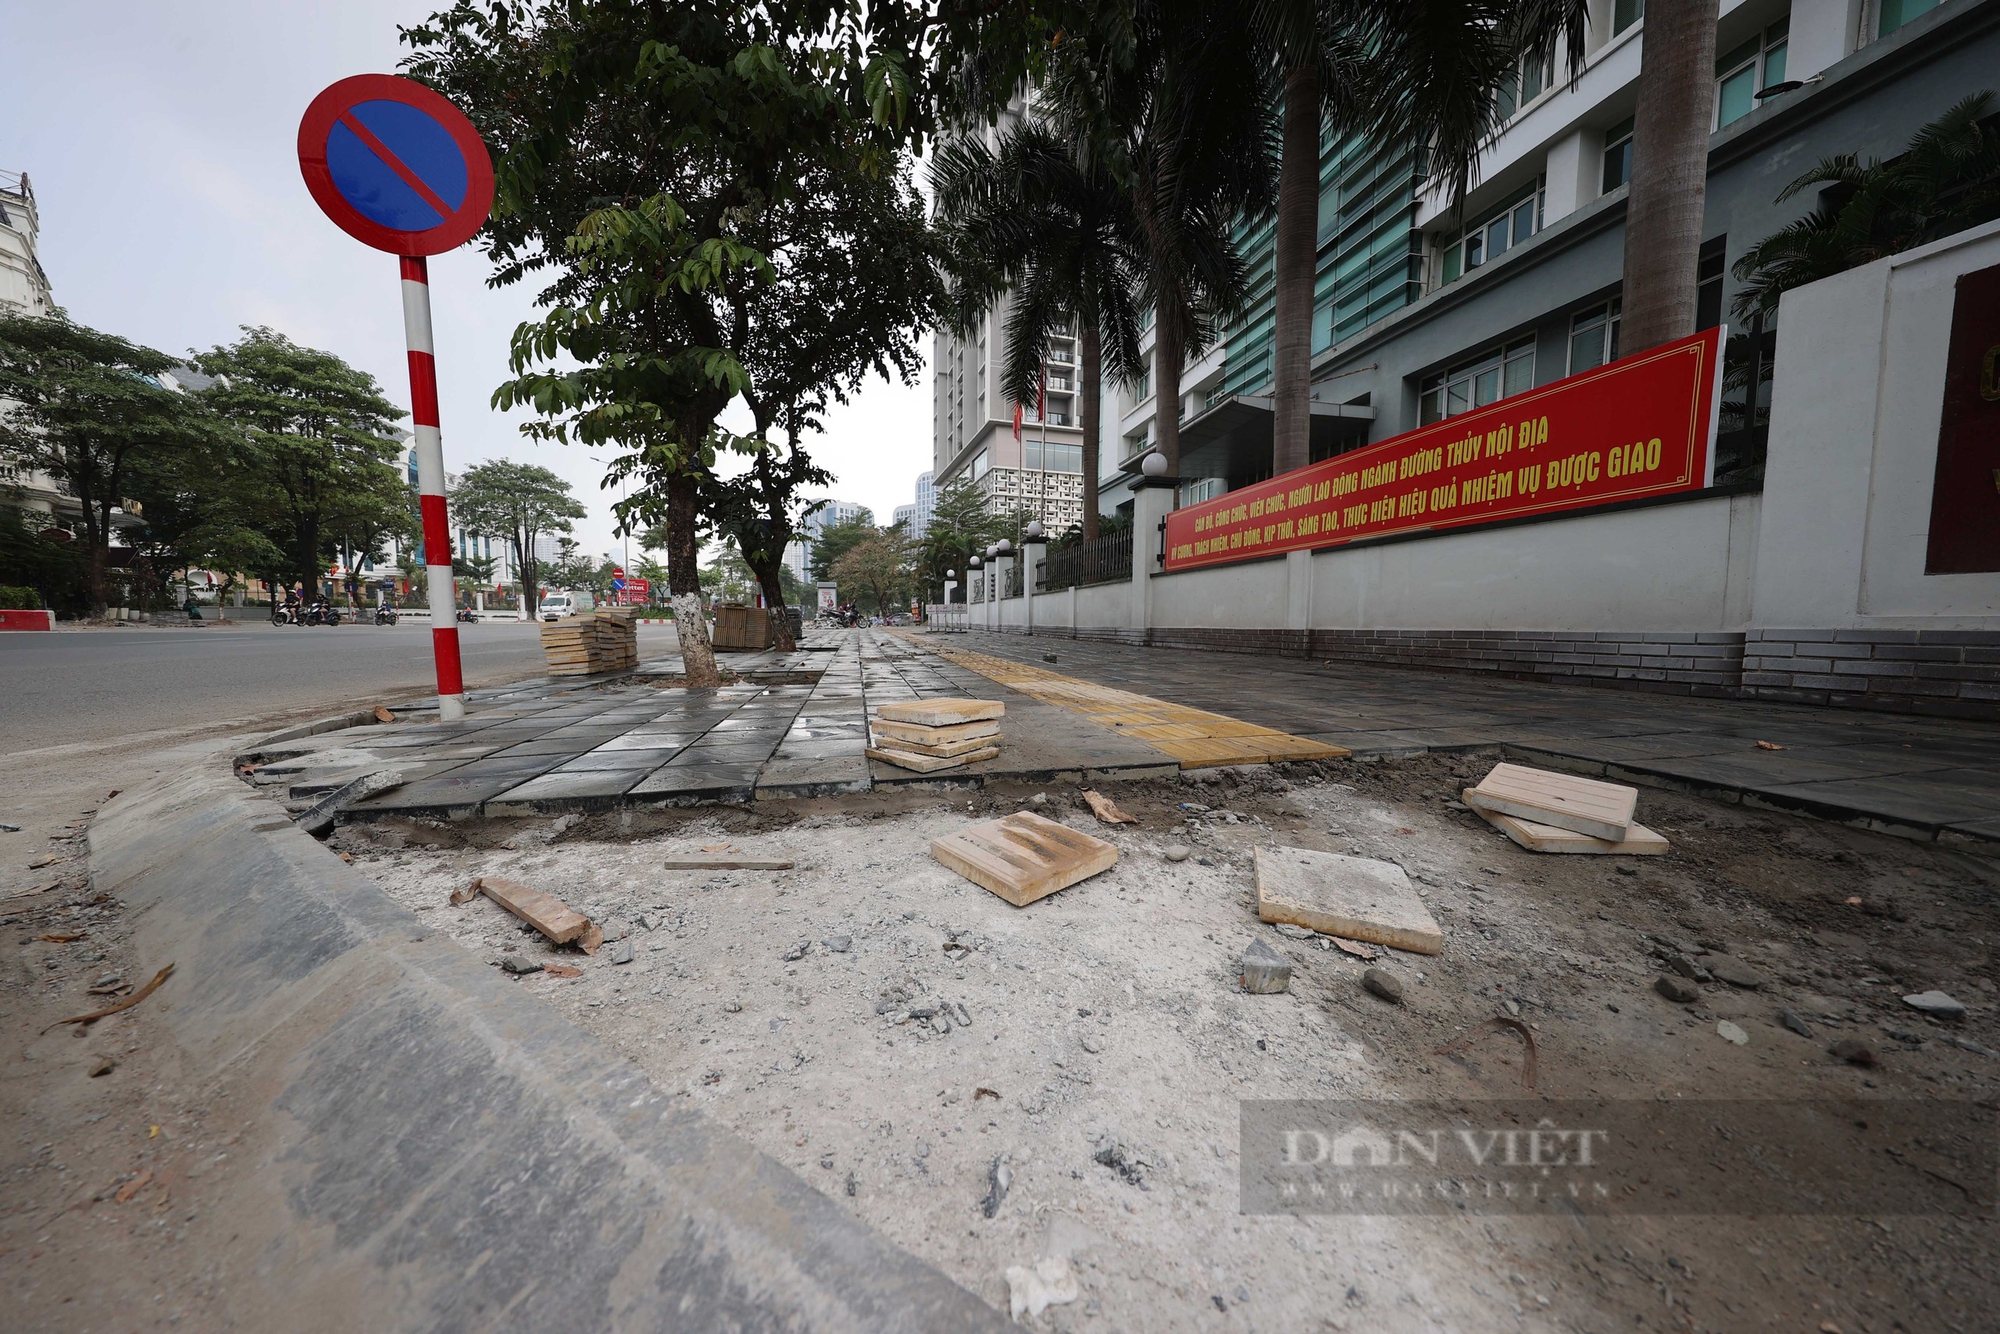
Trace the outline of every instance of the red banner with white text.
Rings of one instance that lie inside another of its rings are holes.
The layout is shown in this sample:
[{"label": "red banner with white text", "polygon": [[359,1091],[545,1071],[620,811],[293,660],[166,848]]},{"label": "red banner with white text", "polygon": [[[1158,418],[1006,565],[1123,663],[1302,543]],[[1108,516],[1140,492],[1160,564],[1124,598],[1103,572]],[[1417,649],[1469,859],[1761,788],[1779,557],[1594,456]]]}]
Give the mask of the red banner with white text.
[{"label": "red banner with white text", "polygon": [[1701,488],[1711,484],[1724,329],[1719,326],[1333,458],[1171,513],[1167,518],[1165,569],[1170,572],[1379,537],[1565,511]]}]

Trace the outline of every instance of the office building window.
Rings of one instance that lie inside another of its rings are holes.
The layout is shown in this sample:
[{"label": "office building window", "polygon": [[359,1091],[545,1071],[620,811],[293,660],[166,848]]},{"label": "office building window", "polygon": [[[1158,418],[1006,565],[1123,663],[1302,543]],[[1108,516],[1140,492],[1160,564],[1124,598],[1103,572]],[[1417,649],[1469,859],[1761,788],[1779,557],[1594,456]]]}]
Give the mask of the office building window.
[{"label": "office building window", "polygon": [[1420,396],[1420,424],[1428,424],[1493,402],[1531,388],[1534,382],[1534,340],[1530,338],[1488,351],[1423,383]]},{"label": "office building window", "polygon": [[1151,380],[1151,361],[1149,356],[1133,387],[1134,397],[1133,401],[1135,405],[1143,403],[1152,397]]},{"label": "office building window", "polygon": [[969,479],[975,482],[982,478],[989,469],[989,458],[987,450],[980,450],[973,458],[969,468]]},{"label": "office building window", "polygon": [[1042,471],[1080,474],[1082,470],[1082,445],[1052,441],[1045,443],[1031,438],[1023,441],[1026,468],[1030,471]]},{"label": "office building window", "polygon": [[1543,183],[1540,179],[1478,225],[1445,240],[1442,257],[1441,282],[1447,283],[1499,256],[1540,230],[1542,222]]},{"label": "office building window", "polygon": [[1940,0],[1881,0],[1878,25],[1878,37],[1885,37],[1916,18],[1936,7]]},{"label": "office building window", "polygon": [[1573,375],[1616,359],[1618,355],[1618,333],[1622,303],[1622,299],[1613,299],[1608,305],[1581,312],[1573,317],[1569,343],[1569,360],[1568,373]]},{"label": "office building window", "polygon": [[1699,331],[1714,327],[1722,322],[1723,287],[1726,252],[1726,236],[1704,244],[1698,257],[1696,328]]},{"label": "office building window", "polygon": [[1529,106],[1553,85],[1553,56],[1528,55],[1521,58],[1496,91],[1500,119],[1504,122]]},{"label": "office building window", "polygon": [[1612,30],[1614,35],[1624,32],[1644,16],[1644,0],[1614,0]]},{"label": "office building window", "polygon": [[1210,477],[1192,480],[1183,484],[1179,489],[1179,506],[1183,507],[1213,498],[1225,493],[1225,485],[1223,479]]},{"label": "office building window", "polygon": [[1607,130],[1603,162],[1602,193],[1608,193],[1630,181],[1632,161],[1633,118],[1628,118]]},{"label": "office building window", "polygon": [[1755,108],[1759,91],[1784,81],[1787,55],[1789,18],[1781,20],[1721,56],[1716,63],[1716,128],[1721,129],[1748,115]]},{"label": "office building window", "polygon": [[1313,316],[1312,337],[1312,350],[1316,354],[1330,348],[1333,343],[1334,314],[1335,302],[1330,298],[1315,307]]}]

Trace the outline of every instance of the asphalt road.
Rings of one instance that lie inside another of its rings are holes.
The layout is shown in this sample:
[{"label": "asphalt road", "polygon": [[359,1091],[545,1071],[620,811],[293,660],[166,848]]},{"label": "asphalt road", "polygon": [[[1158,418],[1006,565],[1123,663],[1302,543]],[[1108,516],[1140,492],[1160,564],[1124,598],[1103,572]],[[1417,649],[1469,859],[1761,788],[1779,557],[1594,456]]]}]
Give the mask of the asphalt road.
[{"label": "asphalt road", "polygon": [[[51,746],[95,741],[315,706],[339,707],[430,687],[434,680],[428,623],[408,620],[397,626],[349,625],[333,628],[276,627],[258,622],[190,628],[145,627],[0,634],[0,755]],[[467,684],[477,687],[539,674],[543,665],[535,627],[515,622],[460,626],[461,650]],[[672,643],[672,627],[640,627],[642,650],[667,651]]]}]

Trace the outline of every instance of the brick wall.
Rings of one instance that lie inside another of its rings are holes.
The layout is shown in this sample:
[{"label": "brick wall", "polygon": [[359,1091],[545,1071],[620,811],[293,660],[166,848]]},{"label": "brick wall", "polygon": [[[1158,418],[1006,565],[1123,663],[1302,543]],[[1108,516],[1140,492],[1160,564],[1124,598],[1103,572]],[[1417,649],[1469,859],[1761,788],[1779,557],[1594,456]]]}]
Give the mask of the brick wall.
[{"label": "brick wall", "polygon": [[1742,693],[1748,697],[1966,717],[2000,717],[2000,631],[1760,629],[1749,632],[1744,648]]},{"label": "brick wall", "polygon": [[1486,672],[1513,679],[1557,680],[1670,693],[1719,696],[1733,693],[1738,683],[1744,636],[1740,633],[1716,632],[1400,630],[1319,630],[1312,633],[1312,653],[1316,658],[1435,669]]}]

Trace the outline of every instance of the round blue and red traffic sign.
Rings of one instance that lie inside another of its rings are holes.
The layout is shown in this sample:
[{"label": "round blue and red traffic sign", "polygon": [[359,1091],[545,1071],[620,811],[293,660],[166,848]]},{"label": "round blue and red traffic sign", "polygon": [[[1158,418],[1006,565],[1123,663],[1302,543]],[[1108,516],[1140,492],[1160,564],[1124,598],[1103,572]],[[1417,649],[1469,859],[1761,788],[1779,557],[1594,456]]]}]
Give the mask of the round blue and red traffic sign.
[{"label": "round blue and red traffic sign", "polygon": [[309,106],[299,129],[298,152],[305,183],[322,210],[349,235],[369,246],[403,256],[425,256],[450,251],[473,237],[487,218],[493,198],[493,172],[488,152],[471,122],[442,95],[409,79],[366,73],[341,80],[325,89]]}]

